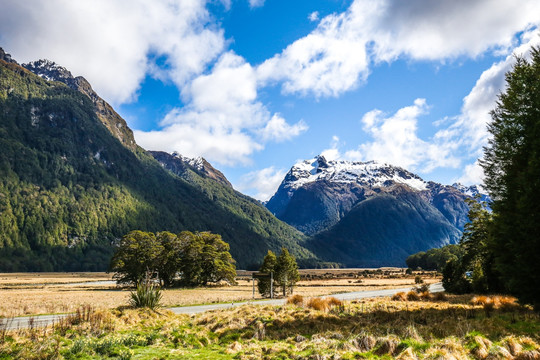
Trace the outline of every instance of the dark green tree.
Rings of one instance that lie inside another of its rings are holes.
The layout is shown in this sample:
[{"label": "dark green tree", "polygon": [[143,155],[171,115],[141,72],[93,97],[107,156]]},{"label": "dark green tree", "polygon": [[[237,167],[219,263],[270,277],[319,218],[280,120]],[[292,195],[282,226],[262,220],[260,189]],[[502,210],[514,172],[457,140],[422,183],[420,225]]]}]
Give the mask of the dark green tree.
[{"label": "dark green tree", "polygon": [[137,285],[144,279],[145,275],[149,273],[151,277],[158,277],[159,260],[164,249],[162,245],[157,241],[155,235],[152,233],[135,230],[127,234],[122,238],[114,255],[111,261],[110,270],[115,273],[113,277],[119,283],[129,283]]},{"label": "dark green tree", "polygon": [[188,286],[197,286],[206,285],[211,282],[225,281],[229,283],[235,283],[236,272],[235,263],[229,252],[229,245],[223,241],[220,235],[214,234],[207,232],[193,233],[185,231],[178,235],[183,245],[183,253],[180,260],[180,273],[181,277],[180,284]]},{"label": "dark green tree", "polygon": [[217,283],[215,282],[225,281],[231,284],[235,284],[236,272],[234,261],[229,252],[229,244],[223,241],[220,235],[209,233],[211,232],[203,232],[195,234],[195,237],[201,238],[204,245],[203,246],[200,256],[200,261],[202,265],[202,270],[200,278],[202,286],[210,282]]},{"label": "dark green tree", "polygon": [[443,285],[447,291],[457,293],[475,292],[479,293],[494,292],[499,290],[498,279],[493,263],[493,252],[491,251],[493,219],[492,213],[489,211],[485,202],[479,202],[479,198],[466,200],[469,207],[468,217],[470,221],[465,225],[464,230],[459,246],[461,250],[458,254],[447,262],[443,271]]},{"label": "dark green tree", "polygon": [[298,270],[298,266],[296,260],[289,252],[286,248],[282,248],[281,253],[277,259],[275,270],[275,274],[274,278],[277,284],[281,289],[284,297],[287,293],[291,294],[293,293],[293,289],[296,283],[300,278]]},{"label": "dark green tree", "polygon": [[149,277],[160,281],[162,286],[168,287],[172,285],[179,276],[179,284],[187,286],[200,286],[213,282],[226,281],[230,283],[235,283],[236,271],[233,259],[229,252],[229,245],[221,239],[221,236],[209,232],[195,233],[185,231],[177,235],[169,232],[151,233],[139,231],[133,231],[123,237],[111,262],[110,270],[115,272],[114,278],[120,283],[129,283],[137,285],[144,279]]},{"label": "dark green tree", "polygon": [[[269,274],[274,272],[276,267],[277,262],[277,258],[275,254],[269,249],[267,255],[264,257],[263,262],[259,270],[260,273]],[[268,276],[268,278],[262,278],[258,279],[258,283],[257,284],[259,293],[263,296],[270,296],[271,286],[271,280]]]},{"label": "dark green tree", "polygon": [[181,266],[182,259],[185,249],[185,244],[181,241],[181,237],[169,232],[165,231],[156,234],[156,241],[160,243],[163,248],[158,261],[158,265],[157,269],[162,286],[167,287],[171,286]]},{"label": "dark green tree", "polygon": [[506,289],[517,296],[523,302],[534,304],[536,308],[540,308],[540,118],[540,50],[534,47],[531,51],[531,59],[518,58],[512,70],[506,74],[507,89],[499,95],[497,106],[491,113],[492,119],[488,129],[492,136],[481,160],[485,175],[485,187],[493,200],[492,207],[494,213],[493,224],[493,251],[496,265]]}]

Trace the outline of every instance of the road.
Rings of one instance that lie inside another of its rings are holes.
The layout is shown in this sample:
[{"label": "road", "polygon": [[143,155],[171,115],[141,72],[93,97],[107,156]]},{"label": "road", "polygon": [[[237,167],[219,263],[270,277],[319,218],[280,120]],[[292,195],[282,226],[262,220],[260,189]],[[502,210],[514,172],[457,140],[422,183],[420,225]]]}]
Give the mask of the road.
[{"label": "road", "polygon": [[[57,323],[62,319],[71,314],[61,314],[59,315],[44,315],[8,318],[0,318],[0,329],[17,330],[17,329],[42,327]],[[283,305],[287,299],[269,299],[271,300],[251,301],[247,301],[219,304],[213,304],[167,308],[176,314],[194,314],[212,310],[225,309],[249,304],[258,305]],[[368,298],[390,296],[398,292],[405,292],[410,291],[412,287],[403,288],[365,291],[351,292],[330,295],[338,299],[347,301]],[[430,292],[439,292],[444,291],[441,283],[437,283],[430,286]]]}]

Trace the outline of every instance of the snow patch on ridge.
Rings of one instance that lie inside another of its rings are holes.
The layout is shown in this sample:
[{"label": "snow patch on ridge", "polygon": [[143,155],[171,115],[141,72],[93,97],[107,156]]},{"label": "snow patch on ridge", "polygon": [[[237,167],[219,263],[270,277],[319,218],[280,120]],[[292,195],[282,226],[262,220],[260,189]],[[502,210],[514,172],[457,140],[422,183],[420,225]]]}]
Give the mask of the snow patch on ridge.
[{"label": "snow patch on ridge", "polygon": [[299,162],[292,167],[285,181],[288,189],[295,190],[305,185],[305,184],[323,180],[338,183],[355,183],[372,187],[381,187],[386,185],[388,181],[406,185],[418,191],[426,190],[428,184],[418,176],[401,168],[384,163],[379,163],[375,161],[363,162],[355,162],[339,160],[326,160],[322,155],[315,158]]}]

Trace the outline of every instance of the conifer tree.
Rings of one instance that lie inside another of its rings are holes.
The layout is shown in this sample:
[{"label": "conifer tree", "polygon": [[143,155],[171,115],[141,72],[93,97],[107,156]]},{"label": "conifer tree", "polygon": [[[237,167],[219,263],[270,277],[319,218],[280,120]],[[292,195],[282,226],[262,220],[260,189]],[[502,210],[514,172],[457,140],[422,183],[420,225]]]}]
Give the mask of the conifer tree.
[{"label": "conifer tree", "polygon": [[[277,258],[275,254],[269,249],[267,255],[264,257],[263,262],[259,270],[259,272],[266,274],[274,273],[277,262]],[[270,296],[271,290],[271,281],[270,277],[266,278],[259,278],[257,284],[259,293],[263,296]]]},{"label": "conifer tree", "polygon": [[488,130],[492,135],[481,163],[485,173],[485,187],[493,200],[492,207],[494,212],[493,241],[493,250],[497,267],[506,288],[524,302],[540,307],[540,49],[532,48],[530,61],[519,57],[513,68],[506,76],[507,89],[499,97],[496,109],[491,112],[492,120]]}]

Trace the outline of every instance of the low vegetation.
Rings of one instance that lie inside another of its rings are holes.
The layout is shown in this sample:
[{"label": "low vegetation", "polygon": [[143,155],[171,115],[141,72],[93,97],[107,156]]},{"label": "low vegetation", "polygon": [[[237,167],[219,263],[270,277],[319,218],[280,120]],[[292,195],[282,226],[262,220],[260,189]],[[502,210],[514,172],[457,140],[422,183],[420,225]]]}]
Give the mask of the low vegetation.
[{"label": "low vegetation", "polygon": [[82,359],[96,358],[133,359],[162,359],[171,358],[194,359],[410,359],[505,359],[536,359],[540,357],[540,316],[527,307],[495,307],[488,317],[478,299],[465,295],[447,295],[447,301],[395,301],[388,299],[374,299],[341,303],[331,298],[318,300],[328,305],[317,308],[308,305],[313,299],[302,299],[297,296],[289,298],[289,304],[282,306],[246,306],[204,313],[192,316],[179,316],[165,310],[156,311],[125,308],[103,311],[87,308],[48,329],[30,329],[11,332],[0,331],[0,358],[44,359],[49,358]]}]

